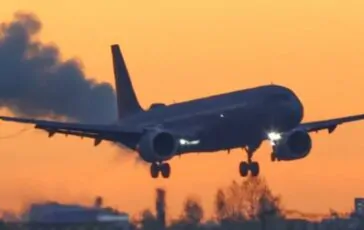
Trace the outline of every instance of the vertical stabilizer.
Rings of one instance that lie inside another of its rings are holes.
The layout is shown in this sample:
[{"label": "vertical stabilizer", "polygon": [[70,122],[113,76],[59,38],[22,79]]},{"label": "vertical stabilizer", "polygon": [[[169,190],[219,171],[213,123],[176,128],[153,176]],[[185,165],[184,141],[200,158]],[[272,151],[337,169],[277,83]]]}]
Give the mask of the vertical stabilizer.
[{"label": "vertical stabilizer", "polygon": [[117,98],[118,118],[122,119],[126,117],[139,112],[143,110],[140,105],[138,101],[132,85],[128,71],[125,62],[119,46],[115,44],[111,46],[112,55],[113,61],[113,67],[115,80],[116,94]]}]

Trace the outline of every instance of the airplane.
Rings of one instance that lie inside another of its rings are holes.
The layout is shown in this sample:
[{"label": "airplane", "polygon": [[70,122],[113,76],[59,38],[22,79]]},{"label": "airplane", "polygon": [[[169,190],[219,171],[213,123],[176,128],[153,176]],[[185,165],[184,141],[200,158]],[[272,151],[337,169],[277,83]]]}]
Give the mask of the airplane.
[{"label": "airplane", "polygon": [[260,171],[259,163],[253,160],[253,156],[264,141],[268,141],[272,144],[271,161],[290,161],[302,159],[308,156],[312,148],[312,140],[309,133],[327,129],[330,134],[341,124],[364,119],[364,114],[310,122],[302,122],[304,115],[304,106],[296,94],[289,88],[281,85],[271,84],[191,100],[168,105],[161,103],[154,103],[147,109],[143,109],[139,103],[132,84],[122,52],[118,44],[112,44],[111,49],[117,101],[117,121],[109,124],[89,124],[73,122],[60,122],[28,118],[0,116],[1,120],[15,122],[33,124],[35,128],[47,131],[50,137],[57,133],[94,139],[94,146],[98,145],[103,141],[118,143],[138,153],[141,158],[150,164],[150,176],[157,179],[160,175],[164,178],[170,178],[171,168],[168,161],[174,157],[190,153],[210,153],[223,150],[228,152],[232,149],[241,148],[247,153],[247,160],[239,163],[239,172],[242,177],[250,175],[254,177],[259,175]]}]

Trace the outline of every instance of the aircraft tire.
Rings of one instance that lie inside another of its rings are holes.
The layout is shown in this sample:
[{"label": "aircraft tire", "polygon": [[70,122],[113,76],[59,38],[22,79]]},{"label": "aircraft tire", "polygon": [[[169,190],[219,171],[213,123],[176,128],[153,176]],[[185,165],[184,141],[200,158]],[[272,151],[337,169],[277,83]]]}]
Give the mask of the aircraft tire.
[{"label": "aircraft tire", "polygon": [[249,171],[249,164],[246,162],[242,161],[239,166],[239,172],[242,177],[246,177],[248,175]]},{"label": "aircraft tire", "polygon": [[168,163],[164,163],[160,165],[160,170],[163,177],[164,178],[168,178],[170,177],[171,169],[169,164]]},{"label": "aircraft tire", "polygon": [[150,173],[152,178],[157,178],[159,175],[159,170],[160,172],[158,165],[156,163],[152,163],[150,167]]},{"label": "aircraft tire", "polygon": [[250,167],[251,175],[254,177],[258,176],[260,171],[259,163],[257,162],[253,162],[248,166]]}]

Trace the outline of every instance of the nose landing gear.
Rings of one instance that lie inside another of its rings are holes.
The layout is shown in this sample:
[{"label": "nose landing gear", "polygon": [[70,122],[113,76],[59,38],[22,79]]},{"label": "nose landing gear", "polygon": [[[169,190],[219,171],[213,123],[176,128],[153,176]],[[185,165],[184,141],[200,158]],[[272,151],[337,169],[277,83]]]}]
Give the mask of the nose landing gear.
[{"label": "nose landing gear", "polygon": [[239,171],[241,176],[244,177],[248,176],[249,171],[250,171],[252,176],[255,177],[259,175],[260,170],[259,163],[254,161],[252,161],[253,154],[256,150],[258,148],[251,148],[247,147],[249,148],[244,148],[248,156],[248,161],[242,161],[239,166]]},{"label": "nose landing gear", "polygon": [[152,178],[158,178],[159,176],[159,174],[161,174],[163,178],[168,178],[170,177],[171,169],[169,163],[163,163],[159,162],[161,163],[152,163],[150,167],[150,173]]},{"label": "nose landing gear", "polygon": [[273,162],[277,160],[276,154],[273,152],[271,154],[271,161]]}]

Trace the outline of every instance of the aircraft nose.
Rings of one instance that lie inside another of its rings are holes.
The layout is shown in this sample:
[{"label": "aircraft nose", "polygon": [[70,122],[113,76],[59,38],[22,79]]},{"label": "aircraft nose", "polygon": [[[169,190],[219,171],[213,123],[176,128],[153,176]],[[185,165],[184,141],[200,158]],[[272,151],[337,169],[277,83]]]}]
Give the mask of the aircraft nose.
[{"label": "aircraft nose", "polygon": [[299,124],[302,121],[303,117],[303,106],[299,99],[294,95],[291,95],[287,101],[282,102],[282,106],[284,107],[287,112],[285,118],[285,122],[291,124],[288,126],[295,126]]},{"label": "aircraft nose", "polygon": [[302,121],[304,114],[304,109],[303,105],[299,99],[297,98],[299,97],[294,96],[292,99],[291,107],[293,111],[292,111],[294,115],[296,121],[299,123]]}]

